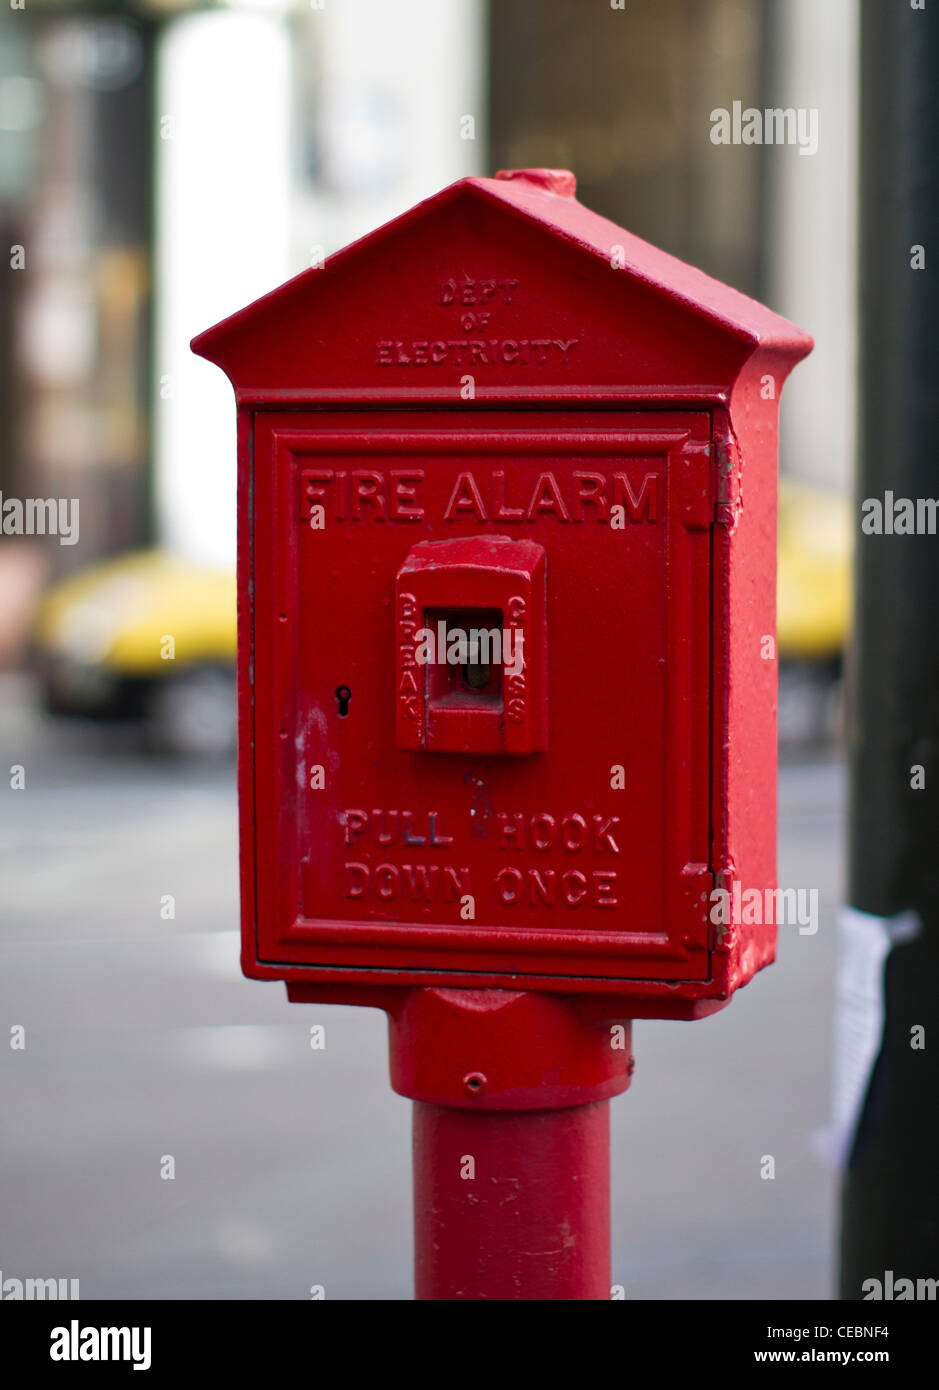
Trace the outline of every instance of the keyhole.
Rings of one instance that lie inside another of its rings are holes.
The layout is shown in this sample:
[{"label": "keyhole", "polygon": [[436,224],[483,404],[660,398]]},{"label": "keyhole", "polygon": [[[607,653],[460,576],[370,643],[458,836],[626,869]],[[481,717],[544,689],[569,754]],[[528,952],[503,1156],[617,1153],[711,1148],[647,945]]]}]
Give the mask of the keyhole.
[{"label": "keyhole", "polygon": [[335,695],[338,707],[338,713],[340,717],[347,717],[349,710],[349,703],[352,697],[352,693],[348,686],[341,685],[336,688]]}]

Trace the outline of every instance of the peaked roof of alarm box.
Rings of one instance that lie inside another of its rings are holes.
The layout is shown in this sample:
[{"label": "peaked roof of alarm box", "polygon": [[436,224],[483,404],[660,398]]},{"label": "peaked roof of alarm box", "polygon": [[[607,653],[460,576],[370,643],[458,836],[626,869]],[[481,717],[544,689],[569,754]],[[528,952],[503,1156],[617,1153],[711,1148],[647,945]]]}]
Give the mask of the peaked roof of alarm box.
[{"label": "peaked roof of alarm box", "polygon": [[726,398],[745,363],[756,354],[781,379],[812,348],[812,337],[766,307],[624,230],[576,201],[573,174],[555,170],[519,170],[459,180],[195,337],[192,350],[223,368],[243,401],[285,403],[348,391],[353,400],[374,387],[379,400],[388,388],[451,400],[462,372],[472,372],[480,399],[509,400],[531,394],[565,397],[617,390],[642,399]]}]

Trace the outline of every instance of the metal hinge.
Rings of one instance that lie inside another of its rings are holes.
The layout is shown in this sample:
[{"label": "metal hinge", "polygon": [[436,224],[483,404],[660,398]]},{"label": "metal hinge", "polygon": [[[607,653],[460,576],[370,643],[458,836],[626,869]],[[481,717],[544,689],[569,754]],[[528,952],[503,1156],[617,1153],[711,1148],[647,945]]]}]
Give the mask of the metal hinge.
[{"label": "metal hinge", "polygon": [[740,493],[740,482],[737,456],[729,437],[715,441],[714,449],[715,499],[713,517],[715,524],[729,526],[733,524],[738,506]]}]

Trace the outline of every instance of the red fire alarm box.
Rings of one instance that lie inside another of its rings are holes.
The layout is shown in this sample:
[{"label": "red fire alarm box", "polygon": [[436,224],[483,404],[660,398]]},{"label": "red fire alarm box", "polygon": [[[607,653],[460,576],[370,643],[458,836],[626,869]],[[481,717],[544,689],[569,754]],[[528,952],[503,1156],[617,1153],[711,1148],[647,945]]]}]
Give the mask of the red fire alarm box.
[{"label": "red fire alarm box", "polygon": [[761,306],[651,247],[577,203],[570,174],[532,170],[462,180],[198,337],[193,349],[222,367],[235,387],[239,420],[239,705],[243,966],[250,977],[287,980],[292,998],[329,997],[329,988],[431,985],[619,996],[624,1017],[692,1017],[718,1007],[774,955],[775,926],[734,923],[711,911],[715,891],[775,887],[776,660],[775,656],[776,432],[780,387],[812,339]]}]

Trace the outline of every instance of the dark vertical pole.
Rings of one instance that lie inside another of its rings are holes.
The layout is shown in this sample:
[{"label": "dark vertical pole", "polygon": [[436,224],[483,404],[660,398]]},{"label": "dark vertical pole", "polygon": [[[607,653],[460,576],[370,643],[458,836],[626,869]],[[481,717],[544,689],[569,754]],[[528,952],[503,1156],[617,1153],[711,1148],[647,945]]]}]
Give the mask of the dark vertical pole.
[{"label": "dark vertical pole", "polygon": [[[863,0],[861,48],[860,422],[856,556],[857,600],[851,724],[851,820],[850,901],[855,908],[882,918],[913,908],[923,922],[919,938],[893,948],[884,971],[885,1032],[843,1182],[840,1292],[843,1298],[859,1298],[866,1279],[936,1277],[939,1273],[939,698],[939,534],[864,534],[860,524],[864,499],[939,498],[939,156],[939,6]],[[926,269],[914,269],[915,247],[924,247]],[[924,1047],[912,1045],[916,1028],[925,1028]]]}]

